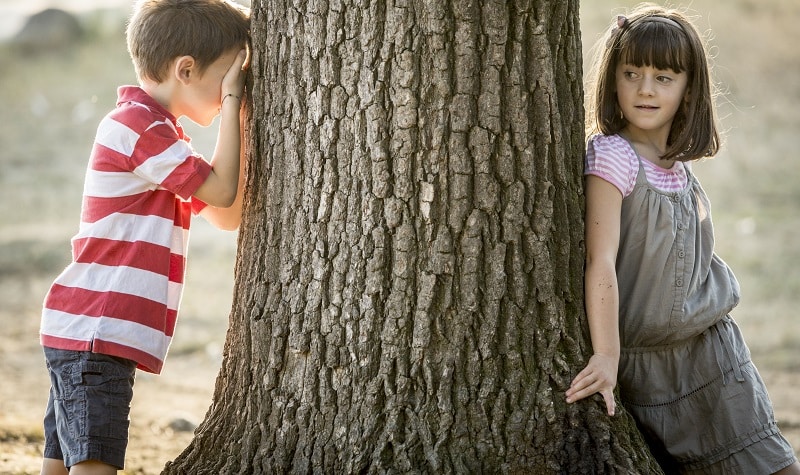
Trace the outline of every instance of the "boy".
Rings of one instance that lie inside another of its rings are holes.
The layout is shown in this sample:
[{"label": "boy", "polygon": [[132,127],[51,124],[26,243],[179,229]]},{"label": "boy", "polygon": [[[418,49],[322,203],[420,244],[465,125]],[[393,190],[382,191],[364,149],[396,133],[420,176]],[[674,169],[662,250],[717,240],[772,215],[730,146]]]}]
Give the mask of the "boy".
[{"label": "boy", "polygon": [[[135,368],[159,374],[173,334],[182,288],[191,213],[199,213],[221,229],[237,229],[241,216],[240,143],[240,112],[249,29],[249,11],[225,0],[139,0],[127,29],[128,48],[141,86],[120,87],[117,107],[100,122],[87,171],[79,232],[72,240],[73,262],[57,277],[44,302],[40,335],[52,383],[45,419],[43,474],[112,474],[123,468],[128,435],[128,420]],[[208,126],[217,114],[221,115],[217,144],[210,165],[193,151],[176,118],[184,116],[201,125]]]}]

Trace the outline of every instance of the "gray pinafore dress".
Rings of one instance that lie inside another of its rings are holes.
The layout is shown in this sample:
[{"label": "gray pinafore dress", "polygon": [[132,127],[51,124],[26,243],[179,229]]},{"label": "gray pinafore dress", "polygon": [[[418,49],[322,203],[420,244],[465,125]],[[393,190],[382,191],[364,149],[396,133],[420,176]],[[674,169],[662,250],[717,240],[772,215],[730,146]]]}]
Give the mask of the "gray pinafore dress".
[{"label": "gray pinafore dress", "polygon": [[649,184],[639,157],[639,168],[634,189],[622,202],[620,243],[617,262],[620,308],[621,359],[618,378],[621,398],[626,409],[635,417],[653,452],[667,473],[768,474],[783,468],[796,461],[791,446],[780,434],[766,389],[753,363],[738,327],[728,314],[739,301],[739,286],[731,270],[714,252],[714,241],[709,202],[698,181],[687,167],[688,185],[679,192],[661,192]]}]

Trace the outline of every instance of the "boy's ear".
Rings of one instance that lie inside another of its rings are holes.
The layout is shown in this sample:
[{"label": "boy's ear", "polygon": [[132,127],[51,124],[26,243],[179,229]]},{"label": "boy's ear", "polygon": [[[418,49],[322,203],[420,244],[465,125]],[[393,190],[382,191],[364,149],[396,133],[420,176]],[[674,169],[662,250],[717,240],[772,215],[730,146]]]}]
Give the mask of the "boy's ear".
[{"label": "boy's ear", "polygon": [[173,73],[177,80],[183,84],[188,85],[197,73],[196,72],[196,60],[191,56],[181,56],[175,60],[173,68]]}]

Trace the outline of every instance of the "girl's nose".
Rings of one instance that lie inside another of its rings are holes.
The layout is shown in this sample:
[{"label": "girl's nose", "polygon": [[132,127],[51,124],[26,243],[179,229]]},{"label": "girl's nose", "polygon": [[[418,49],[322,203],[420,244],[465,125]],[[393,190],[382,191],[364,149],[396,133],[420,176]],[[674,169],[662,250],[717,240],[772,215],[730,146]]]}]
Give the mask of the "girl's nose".
[{"label": "girl's nose", "polygon": [[654,79],[646,76],[640,81],[639,92],[642,95],[653,95],[654,91]]}]

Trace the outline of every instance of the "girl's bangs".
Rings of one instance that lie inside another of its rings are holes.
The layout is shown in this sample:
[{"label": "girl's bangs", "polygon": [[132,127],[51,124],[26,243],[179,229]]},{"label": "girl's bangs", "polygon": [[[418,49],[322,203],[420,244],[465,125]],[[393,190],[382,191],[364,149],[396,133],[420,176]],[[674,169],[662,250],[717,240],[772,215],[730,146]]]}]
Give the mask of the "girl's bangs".
[{"label": "girl's bangs", "polygon": [[688,53],[691,49],[685,34],[668,25],[658,22],[644,20],[630,27],[620,39],[619,48],[619,61],[624,64],[631,64],[637,67],[650,66],[662,70],[670,69],[678,73],[690,70],[691,66]]}]

